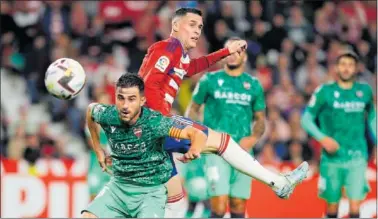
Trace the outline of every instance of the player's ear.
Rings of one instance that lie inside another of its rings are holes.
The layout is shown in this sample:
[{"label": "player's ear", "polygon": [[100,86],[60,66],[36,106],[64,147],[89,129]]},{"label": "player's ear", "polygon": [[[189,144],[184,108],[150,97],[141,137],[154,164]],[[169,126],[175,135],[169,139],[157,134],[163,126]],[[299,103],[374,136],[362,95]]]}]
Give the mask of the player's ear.
[{"label": "player's ear", "polygon": [[172,22],[172,29],[174,32],[178,32],[179,27],[178,20],[179,19],[174,19]]},{"label": "player's ear", "polygon": [[146,100],[144,93],[141,93],[141,106],[143,106],[145,104]]}]

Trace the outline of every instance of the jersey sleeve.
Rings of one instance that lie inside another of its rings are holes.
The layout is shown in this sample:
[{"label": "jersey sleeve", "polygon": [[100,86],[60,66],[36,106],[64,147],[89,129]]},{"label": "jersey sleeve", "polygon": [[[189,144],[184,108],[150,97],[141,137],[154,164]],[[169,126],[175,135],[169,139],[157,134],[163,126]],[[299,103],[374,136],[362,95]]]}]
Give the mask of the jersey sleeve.
[{"label": "jersey sleeve", "polygon": [[319,86],[312,95],[307,105],[306,110],[307,111],[313,115],[316,116],[319,112],[320,110],[323,106],[325,102],[324,90],[324,86]]},{"label": "jersey sleeve", "polygon": [[156,131],[155,132],[158,138],[167,137],[171,136],[172,134],[172,128],[173,130],[176,126],[174,121],[172,118],[161,115],[160,115],[158,119],[158,127],[156,127]]},{"label": "jersey sleeve", "polygon": [[200,57],[200,58],[193,59],[191,60],[187,74],[188,77],[190,77],[205,70],[216,63],[217,62],[231,54],[227,48],[222,48],[224,49],[221,49],[208,55]]},{"label": "jersey sleeve", "polygon": [[207,78],[209,77],[206,73],[205,75],[201,77],[201,78],[194,89],[192,98],[195,103],[200,105],[205,103],[208,94],[208,90],[209,88],[208,83],[209,79]]},{"label": "jersey sleeve", "polygon": [[256,97],[254,101],[252,103],[252,108],[254,112],[265,110],[266,106],[265,100],[263,87],[259,81],[257,81],[256,85]]},{"label": "jersey sleeve", "polygon": [[97,103],[92,107],[91,114],[92,118],[95,122],[99,124],[103,124],[105,122],[106,116],[106,111],[109,107],[109,105],[101,104]]}]

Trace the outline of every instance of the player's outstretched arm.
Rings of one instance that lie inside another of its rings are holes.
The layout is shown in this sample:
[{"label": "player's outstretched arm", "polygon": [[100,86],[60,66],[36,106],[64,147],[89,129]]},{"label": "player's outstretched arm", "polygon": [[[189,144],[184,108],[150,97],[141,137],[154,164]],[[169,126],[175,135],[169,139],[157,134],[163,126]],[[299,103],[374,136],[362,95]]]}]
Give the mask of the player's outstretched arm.
[{"label": "player's outstretched arm", "polygon": [[189,68],[187,74],[189,77],[195,74],[202,72],[222,59],[232,54],[237,52],[241,52],[247,48],[247,42],[244,40],[237,40],[232,42],[227,46],[229,47],[224,48],[205,56],[199,57],[201,58],[193,59],[191,60]]},{"label": "player's outstretched arm", "polygon": [[100,165],[103,171],[107,171],[106,158],[105,153],[101,147],[100,142],[99,129],[98,125],[93,119],[92,113],[93,109],[93,107],[98,104],[96,103],[91,103],[87,108],[86,116],[86,120],[89,131],[91,136],[92,142],[91,146],[95,153],[98,159]]},{"label": "player's outstretched arm", "polygon": [[201,131],[191,126],[186,126],[186,127],[182,129],[183,128],[172,127],[169,132],[169,136],[174,138],[185,139],[189,139],[191,142],[191,146],[188,151],[188,152],[183,155],[184,156],[178,159],[183,162],[187,162],[196,158],[200,157],[200,154],[205,147],[207,139],[207,136]]}]

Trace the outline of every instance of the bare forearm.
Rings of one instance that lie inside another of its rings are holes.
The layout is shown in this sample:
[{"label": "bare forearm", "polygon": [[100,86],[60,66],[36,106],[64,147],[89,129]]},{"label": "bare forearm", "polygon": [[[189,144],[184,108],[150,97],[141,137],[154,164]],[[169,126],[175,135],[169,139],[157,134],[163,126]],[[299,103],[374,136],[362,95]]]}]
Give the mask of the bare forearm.
[{"label": "bare forearm", "polygon": [[260,137],[264,134],[265,130],[265,118],[261,118],[256,121],[255,122],[255,123],[253,127],[252,136],[253,136],[258,139],[260,139]]},{"label": "bare forearm", "polygon": [[93,121],[91,113],[91,107],[88,107],[86,118],[87,125],[89,130],[92,142],[90,145],[95,152],[98,151],[102,150],[101,147],[100,142],[100,138],[99,134],[98,125]]}]

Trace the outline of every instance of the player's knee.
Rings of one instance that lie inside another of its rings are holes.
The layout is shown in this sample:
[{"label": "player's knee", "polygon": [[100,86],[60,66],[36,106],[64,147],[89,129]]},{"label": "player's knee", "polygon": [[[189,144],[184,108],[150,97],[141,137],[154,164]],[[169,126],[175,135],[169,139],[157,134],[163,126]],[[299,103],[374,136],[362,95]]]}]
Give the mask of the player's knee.
[{"label": "player's knee", "polygon": [[213,197],[211,200],[211,211],[215,213],[220,216],[224,216],[227,210],[227,205],[228,197],[226,196],[219,196],[217,197]]},{"label": "player's knee", "polygon": [[87,211],[85,211],[81,214],[81,218],[99,218],[97,216]]},{"label": "player's knee", "polygon": [[230,203],[230,208],[231,212],[236,213],[244,213],[245,211],[245,200],[238,198],[231,198]]}]

